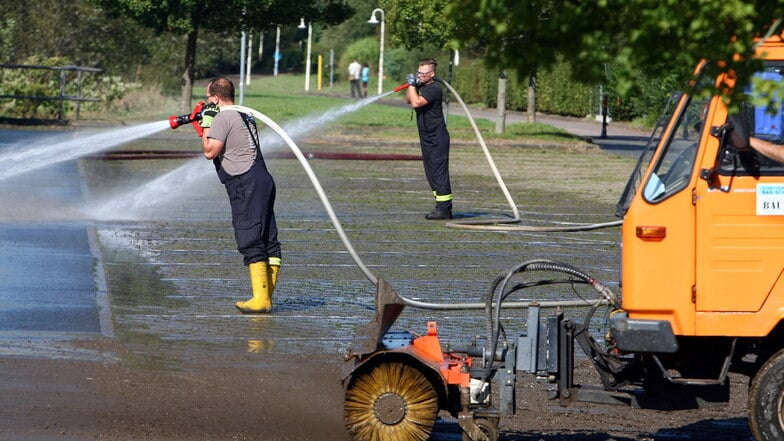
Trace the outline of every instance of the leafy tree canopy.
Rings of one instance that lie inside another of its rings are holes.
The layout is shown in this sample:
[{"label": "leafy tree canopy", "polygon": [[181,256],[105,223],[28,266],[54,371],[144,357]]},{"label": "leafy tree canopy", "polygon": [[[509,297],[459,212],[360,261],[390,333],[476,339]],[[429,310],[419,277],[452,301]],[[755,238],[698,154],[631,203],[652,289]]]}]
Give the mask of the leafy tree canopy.
[{"label": "leafy tree canopy", "polygon": [[385,12],[387,24],[394,45],[412,49],[432,46],[440,48],[448,48],[453,41],[457,23],[446,16],[444,12],[452,0],[381,0],[381,6]]},{"label": "leafy tree canopy", "polygon": [[596,84],[603,81],[607,62],[613,62],[618,74],[618,90],[622,95],[630,90],[635,73],[642,69],[654,77],[663,77],[674,71],[681,72],[684,79],[702,58],[723,62],[721,69],[732,69],[742,75],[760,66],[749,57],[753,52],[754,38],[765,34],[784,13],[784,0],[732,0],[710,1],[656,0],[482,0],[449,0],[446,5],[446,17],[455,24],[455,36],[463,42],[476,41],[486,48],[487,61],[492,65],[516,69],[523,74],[536,67],[552,65],[558,52],[571,61],[576,79]]},{"label": "leafy tree canopy", "polygon": [[160,0],[91,0],[111,15],[130,17],[158,33],[188,34],[200,28],[209,31],[218,32],[222,31],[261,30],[281,24],[298,22],[301,17],[310,22],[330,25],[340,23],[354,11],[344,0],[225,0],[220,2],[205,0],[182,0],[178,2],[172,2]]}]

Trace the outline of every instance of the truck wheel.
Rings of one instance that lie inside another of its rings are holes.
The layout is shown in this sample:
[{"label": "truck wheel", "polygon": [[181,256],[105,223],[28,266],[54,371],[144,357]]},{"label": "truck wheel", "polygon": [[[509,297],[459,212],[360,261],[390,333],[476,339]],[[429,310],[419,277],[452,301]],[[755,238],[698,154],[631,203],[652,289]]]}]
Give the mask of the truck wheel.
[{"label": "truck wheel", "polygon": [[[479,428],[482,434],[486,436],[488,441],[498,441],[500,435],[497,427],[498,423],[497,421],[494,422],[488,419],[483,418],[479,418],[474,420],[474,422]],[[463,432],[462,437],[462,441],[473,441],[467,433]]]},{"label": "truck wheel", "polygon": [[749,421],[751,430],[756,440],[761,441],[772,441],[784,439],[784,350],[777,353],[765,363],[753,379],[749,393]]}]

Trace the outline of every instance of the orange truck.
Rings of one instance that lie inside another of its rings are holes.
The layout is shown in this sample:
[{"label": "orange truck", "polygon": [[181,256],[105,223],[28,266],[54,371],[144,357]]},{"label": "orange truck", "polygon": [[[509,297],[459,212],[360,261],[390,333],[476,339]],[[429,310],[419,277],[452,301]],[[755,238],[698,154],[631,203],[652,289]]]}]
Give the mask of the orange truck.
[{"label": "orange truck", "polygon": [[[753,138],[784,147],[784,107],[781,100],[756,107],[752,98],[732,115],[721,94],[736,83],[731,73],[711,77],[710,61],[699,64],[689,90],[674,95],[638,162],[619,201],[616,214],[622,218],[621,279],[622,301],[599,281],[571,265],[545,260],[526,261],[495,280],[484,303],[488,334],[483,346],[472,344],[460,349],[437,350],[436,324],[430,323],[425,337],[390,329],[404,305],[423,306],[397,295],[380,279],[375,321],[359,328],[347,355],[345,424],[354,439],[427,439],[438,412],[443,409],[457,418],[465,440],[497,441],[499,420],[515,413],[515,384],[526,374],[545,384],[551,398],[566,406],[577,400],[667,409],[699,406],[730,400],[728,374],[739,373],[749,377],[749,426],[757,441],[784,440],[784,164],[748,148]],[[564,306],[556,302],[530,302],[520,306],[506,300],[514,293],[530,287],[554,286],[584,284],[600,294],[581,321],[566,318],[560,309],[545,315],[545,306]],[[784,40],[776,35],[757,46],[757,56],[765,63],[744,91],[750,98],[760,94],[766,81],[784,82]],[[576,346],[582,349],[598,371],[601,385],[576,385],[573,377]],[[517,306],[528,308],[526,331],[514,337],[502,331],[499,310]],[[612,311],[602,336],[591,335],[595,312],[605,307]],[[543,280],[514,281],[532,274],[547,276]]]}]

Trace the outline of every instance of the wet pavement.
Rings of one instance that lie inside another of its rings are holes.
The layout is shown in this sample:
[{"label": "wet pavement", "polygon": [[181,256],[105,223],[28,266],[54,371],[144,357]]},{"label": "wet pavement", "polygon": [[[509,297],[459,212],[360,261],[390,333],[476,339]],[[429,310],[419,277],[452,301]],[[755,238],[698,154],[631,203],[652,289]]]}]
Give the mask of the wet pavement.
[{"label": "wet pavement", "polygon": [[[81,197],[83,182],[74,161],[55,165],[39,172],[22,175],[0,182],[0,201],[3,207],[0,228],[0,308],[0,354],[92,357],[71,347],[67,342],[74,339],[109,336],[113,333],[108,313],[108,305],[101,267],[95,232],[91,225],[73,217],[67,213]],[[2,130],[0,134],[0,154],[22,146],[24,142],[57,135],[57,131]]]},{"label": "wet pavement", "polygon": [[[280,354],[340,358],[349,345],[357,324],[372,319],[375,289],[348,254],[300,164],[287,158],[267,160],[278,186],[277,218],[285,256],[271,316],[239,315],[233,304],[250,296],[248,273],[235,249],[227,198],[209,163],[201,159],[106,160],[92,159],[70,161],[0,182],[2,265],[0,269],[0,355],[27,355],[81,359],[123,358],[125,364],[169,371],[188,370],[191,362],[256,366],[265,363],[264,358],[225,357],[229,354]],[[566,233],[473,231],[445,228],[443,223],[423,219],[433,203],[419,161],[362,161],[316,160],[310,162],[350,240],[365,265],[404,296],[434,303],[482,302],[493,278],[528,259],[546,258],[570,263],[617,290],[619,239],[618,228]],[[526,225],[614,222],[614,202],[634,162],[593,151],[571,157],[569,164],[550,163],[553,154],[543,149],[512,151],[507,149],[494,154]],[[456,220],[488,216],[508,216],[510,210],[478,149],[454,149],[452,167]],[[395,327],[423,334],[428,320],[436,320],[444,342],[459,347],[486,333],[482,311],[430,311],[407,308]],[[118,149],[192,150],[199,147],[189,131],[164,131]],[[522,299],[572,299],[593,293],[569,286],[561,291],[535,290]],[[86,348],[78,342],[103,339],[121,342],[128,352],[117,354]],[[511,333],[523,329],[525,312],[511,311],[501,318]],[[381,153],[418,154],[417,142],[372,148]],[[30,132],[0,131],[0,152],[28,136]],[[320,140],[309,148],[332,152],[346,147]],[[126,210],[134,197],[150,202],[144,211]],[[168,173],[173,177],[165,186],[150,185]],[[566,168],[573,170],[562,178],[552,177]],[[575,190],[571,185],[590,187],[590,191]],[[93,215],[102,205],[112,208]],[[582,315],[579,308],[566,314]]]},{"label": "wet pavement", "polygon": [[[85,207],[134,188],[140,192],[159,175],[202,160],[105,161],[86,159],[64,163],[0,183],[7,209],[0,227],[4,263],[0,291],[4,352],[42,351],[54,347],[61,353],[60,342],[90,334],[115,337],[134,343],[140,353],[159,354],[162,346],[175,360],[202,345],[244,348],[249,351],[282,351],[293,353],[343,353],[357,324],[372,317],[375,289],[347,253],[310,184],[296,160],[268,160],[280,190],[276,209],[284,246],[284,265],[272,316],[248,317],[237,313],[232,304],[250,295],[248,277],[233,243],[227,199],[209,166],[200,169],[201,176],[187,188],[164,188],[167,198],[139,218],[91,219]],[[491,279],[522,259],[543,257],[575,263],[613,285],[617,278],[617,229],[562,234],[456,231],[422,219],[430,203],[423,186],[420,161],[314,161],[313,165],[354,247],[373,274],[386,279],[403,296],[439,303],[481,301]],[[611,205],[575,203],[545,196],[543,202],[518,206],[526,223],[546,223],[552,221],[595,223],[610,220]],[[444,338],[463,342],[481,334],[484,325],[479,312],[407,312],[398,325],[417,331],[430,319],[438,319]],[[507,211],[492,181],[482,182],[488,188],[475,188],[455,177],[456,216],[467,218]],[[124,148],[133,149],[159,145],[189,151],[194,145],[189,133],[166,131]],[[7,147],[34,132],[10,130],[0,134]],[[582,134],[597,127],[596,122],[572,120],[573,131]],[[629,132],[609,139],[634,151]],[[395,152],[416,153],[416,145],[395,147]],[[160,197],[161,191],[150,191],[148,198]],[[552,118],[564,125],[569,119]]]},{"label": "wet pavement", "polygon": [[[196,399],[167,407],[155,407],[161,398],[142,381],[149,378],[164,383],[188,378],[194,367],[252,369],[271,375],[263,380],[275,382],[282,368],[298,372],[285,363],[269,367],[289,355],[307,365],[324,359],[339,360],[352,338],[355,326],[373,318],[375,289],[348,254],[300,165],[295,160],[272,158],[267,162],[278,184],[277,214],[285,258],[272,315],[248,316],[237,313],[233,302],[249,297],[248,273],[235,249],[227,198],[209,163],[200,159],[106,160],[94,158],[66,162],[0,183],[0,357],[56,358],[122,361],[102,364],[111,372],[117,365],[154,373],[135,381],[109,374],[108,390],[117,391],[119,404],[103,427],[113,428],[117,419],[125,423],[117,437],[90,436],[105,439],[207,439],[205,435],[152,437],[159,421],[148,414],[183,415],[183,427],[199,423],[227,433],[243,435],[223,413],[191,414],[210,404],[199,401],[209,391],[214,407],[226,407],[231,414],[233,401],[260,390],[238,386],[242,393],[231,394],[211,383],[192,392],[201,377],[171,390]],[[371,161],[312,160],[312,166],[360,258],[375,275],[385,278],[400,295],[430,302],[481,302],[493,278],[528,259],[545,258],[572,264],[618,291],[620,236],[617,228],[570,232],[456,230],[423,218],[432,205],[419,160]],[[530,147],[490,148],[526,226],[612,222],[616,203],[646,133],[611,129],[608,138],[594,142],[600,149]],[[478,149],[461,146],[453,150],[451,163],[457,220],[509,216],[510,210]],[[486,334],[482,311],[434,311],[406,308],[395,327],[423,334],[427,321],[436,319],[443,341],[455,347]],[[563,420],[565,439],[584,439],[582,424],[602,416],[582,409],[563,409],[545,401],[523,404],[520,418]],[[78,383],[40,387],[38,376],[23,384],[63,401],[61,409],[44,400],[24,402],[31,413],[64,413],[79,402],[85,383],[101,379],[77,375]],[[191,132],[166,130],[117,150],[194,151],[199,145]],[[593,289],[567,286],[526,291],[513,300],[594,298]],[[279,407],[299,424],[306,424],[319,406],[305,402],[306,411],[284,403],[262,401],[249,412]],[[417,140],[386,145],[356,143],[351,149],[403,155],[418,153]],[[506,331],[512,336],[525,328],[525,312],[508,310],[501,318]],[[36,133],[0,130],[0,153]],[[305,140],[309,148],[328,152],[345,150],[348,146],[322,138]],[[628,411],[623,409],[613,415],[610,427],[589,430],[624,433]],[[453,423],[437,426],[431,440],[462,439]],[[591,134],[601,129],[597,122],[553,118]],[[43,426],[40,439],[70,439],[57,424]],[[693,431],[658,431],[652,438],[694,439]],[[319,390],[335,386],[338,378],[318,376]],[[89,434],[99,412],[81,414]],[[735,425],[728,433],[743,433],[745,418],[736,418]],[[295,439],[287,436],[234,437],[230,439]],[[513,439],[541,438],[526,428]],[[288,395],[300,386],[292,381],[283,388]],[[643,439],[638,436],[609,436],[600,439]],[[3,415],[17,415],[15,406],[8,404]],[[648,426],[663,416],[643,416]],[[6,375],[4,385],[14,385],[15,375]],[[584,310],[566,310],[567,315],[581,316]],[[131,416],[137,402],[140,417]],[[99,341],[119,344],[82,344]],[[145,209],[133,208],[142,200]],[[341,426],[332,431],[345,435]]]}]

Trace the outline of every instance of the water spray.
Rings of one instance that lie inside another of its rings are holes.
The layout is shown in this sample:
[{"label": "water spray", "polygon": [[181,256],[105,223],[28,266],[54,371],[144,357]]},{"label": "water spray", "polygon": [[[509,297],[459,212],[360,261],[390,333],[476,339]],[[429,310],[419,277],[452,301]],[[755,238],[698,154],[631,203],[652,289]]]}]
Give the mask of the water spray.
[{"label": "water spray", "polygon": [[[194,159],[171,171],[129,192],[114,197],[101,203],[99,208],[93,207],[87,211],[97,219],[118,219],[118,214],[123,218],[137,218],[137,213],[178,197],[180,193],[171,190],[175,188],[182,189],[192,188],[195,182],[204,178],[212,164],[202,159]],[[374,96],[329,110],[322,114],[314,115],[288,122],[284,126],[284,130],[294,138],[300,137],[346,114],[357,110],[393,93],[390,91],[378,96]],[[269,153],[269,148],[275,155],[281,139],[265,130],[259,131],[265,156]],[[326,157],[320,154],[316,154],[312,157]],[[412,157],[407,159],[420,159]]]},{"label": "water spray", "polygon": [[76,159],[112,148],[153,134],[164,130],[169,126],[165,120],[107,130],[94,131],[90,133],[78,132],[71,133],[64,141],[62,133],[52,137],[47,136],[23,145],[16,146],[0,153],[0,161],[3,165],[0,175],[0,181],[67,161]]}]

